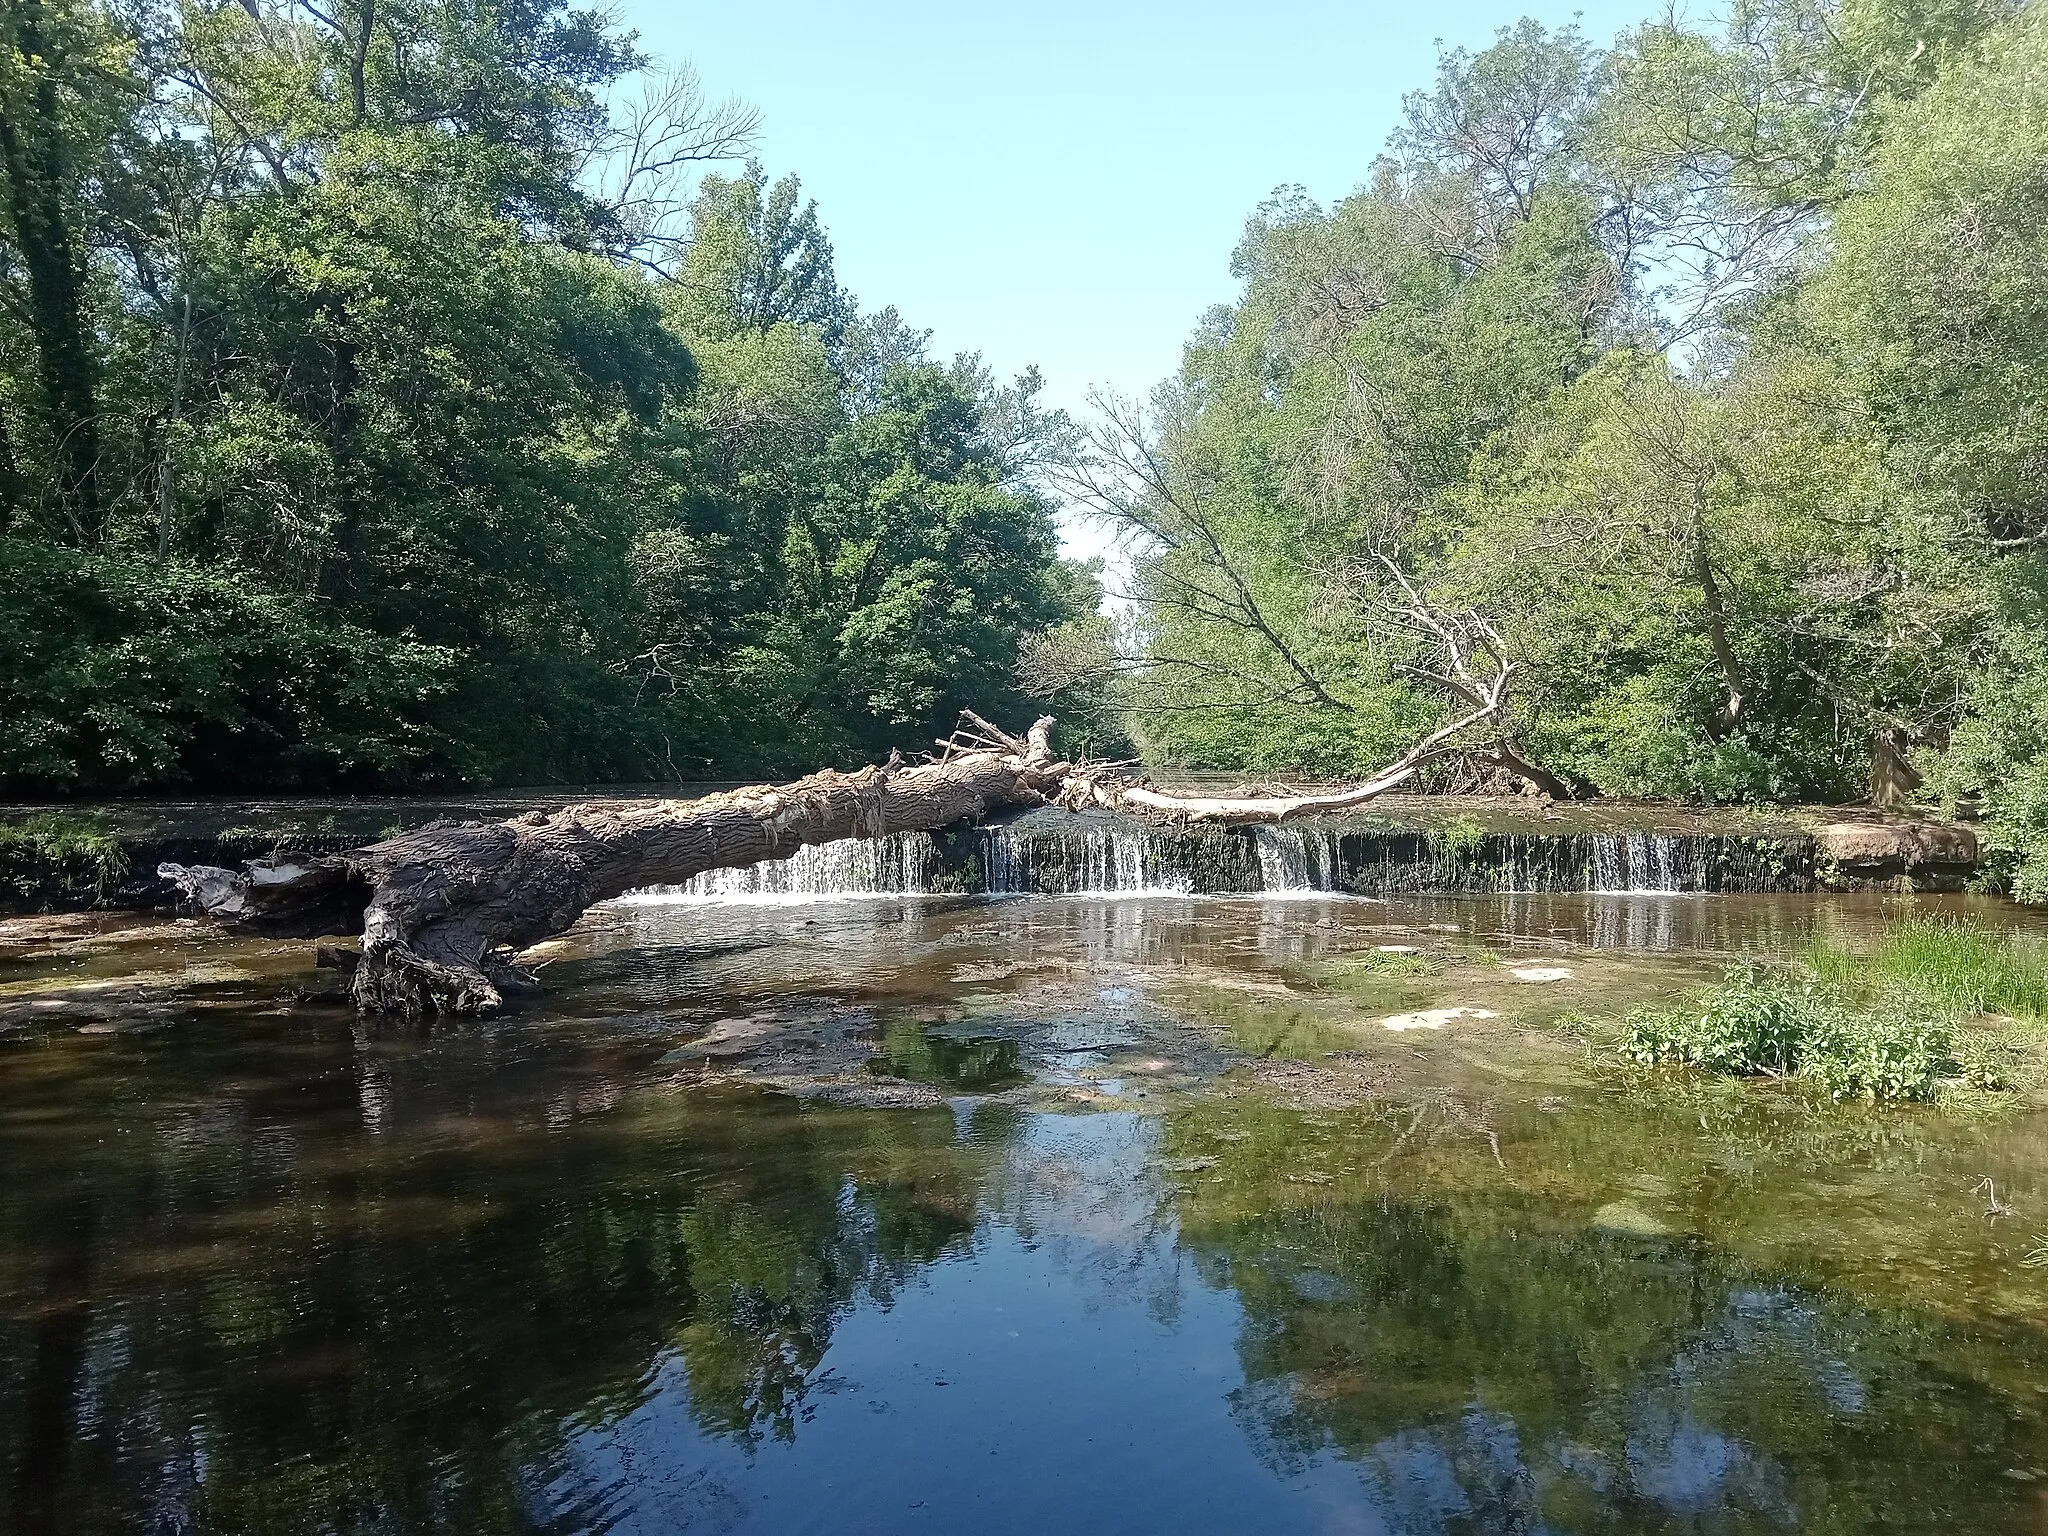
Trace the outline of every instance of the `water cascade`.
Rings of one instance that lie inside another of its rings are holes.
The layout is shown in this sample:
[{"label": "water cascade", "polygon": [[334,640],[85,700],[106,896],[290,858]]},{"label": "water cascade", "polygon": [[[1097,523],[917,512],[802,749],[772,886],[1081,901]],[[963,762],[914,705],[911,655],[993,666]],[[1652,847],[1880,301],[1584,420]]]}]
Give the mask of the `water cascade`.
[{"label": "water cascade", "polygon": [[1487,833],[1465,840],[1390,829],[1342,836],[1343,887],[1376,895],[1437,892],[1505,893],[1676,893],[1807,890],[1813,886],[1812,846],[1804,836],[1744,837],[1723,834],[1661,831]]},{"label": "water cascade", "polygon": [[874,839],[848,839],[802,847],[788,859],[767,861],[747,868],[710,871],[680,885],[652,886],[621,899],[628,902],[651,903],[710,901],[767,903],[867,896],[908,896],[928,893],[939,857],[931,835],[919,831]]},{"label": "water cascade", "polygon": [[1708,877],[1699,857],[1698,839],[1681,840],[1676,834],[1639,832],[1622,835],[1599,833],[1588,838],[1588,889],[1598,893],[1699,891],[1707,888]]},{"label": "water cascade", "polygon": [[1341,888],[1342,859],[1338,833],[1328,828],[1254,826],[1250,831],[1259,866],[1262,891],[1268,894],[1328,892]]},{"label": "water cascade", "polygon": [[1092,894],[1105,895],[1186,894],[1195,886],[1184,861],[1175,858],[1174,840],[1140,824],[1076,817],[1075,824],[1056,831],[1034,830],[1026,836],[1015,835],[1010,827],[985,828],[980,835],[985,888],[989,894]]},{"label": "water cascade", "polygon": [[1336,893],[1377,896],[1441,893],[1510,894],[1637,894],[1809,890],[1815,882],[1811,841],[1800,835],[1745,837],[1714,833],[1651,831],[1482,832],[1460,837],[1356,820],[1238,828],[1152,826],[1117,818],[1052,811],[960,834],[913,833],[808,846],[787,859],[701,875],[685,884],[651,887],[622,899],[631,902],[768,902],[986,892],[992,895],[1306,895]]}]

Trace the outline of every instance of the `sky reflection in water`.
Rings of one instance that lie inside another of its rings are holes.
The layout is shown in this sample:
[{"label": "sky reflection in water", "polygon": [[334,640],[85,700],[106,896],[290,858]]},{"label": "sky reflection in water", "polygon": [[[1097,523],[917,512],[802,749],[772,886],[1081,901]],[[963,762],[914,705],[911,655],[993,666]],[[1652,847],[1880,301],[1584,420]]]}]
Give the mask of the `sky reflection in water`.
[{"label": "sky reflection in water", "polygon": [[[1062,957],[1110,1010],[1202,963],[1275,976],[1334,942],[1301,903],[1274,922],[1220,904],[1205,912],[1043,905],[840,917],[796,944],[693,920],[689,945],[649,952],[647,916],[568,962],[557,1015],[426,1036],[366,1034],[335,1011],[271,1008],[266,990],[195,992],[179,1019],[130,1034],[27,1033],[0,1047],[0,1527],[9,1530],[456,1531],[1578,1531],[2043,1529],[2048,1340],[2015,1270],[1941,1193],[1979,1165],[2003,1170],[2025,1212],[2045,1162],[2038,1114],[1987,1130],[1913,1116],[1800,1119],[1747,1100],[1553,1103],[1547,1083],[1455,1083],[1391,1104],[1319,1112],[1224,1096],[1081,1114],[980,1096],[925,1110],[837,1109],[731,1087],[677,1087],[654,1066],[665,1046],[621,1005],[715,1007],[834,982],[839,1000],[874,1009],[883,1054],[903,1059],[907,1010],[999,959]],[[931,1054],[986,1087],[1013,1081],[1012,1059]]]}]

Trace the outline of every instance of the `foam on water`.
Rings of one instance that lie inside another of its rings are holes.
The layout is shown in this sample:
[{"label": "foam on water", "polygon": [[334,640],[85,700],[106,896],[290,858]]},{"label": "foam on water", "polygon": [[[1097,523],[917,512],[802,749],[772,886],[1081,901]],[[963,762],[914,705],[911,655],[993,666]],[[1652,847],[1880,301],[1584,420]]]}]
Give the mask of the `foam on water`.
[{"label": "foam on water", "polygon": [[1186,871],[1172,868],[1157,839],[1142,825],[1092,821],[1054,835],[1038,835],[1023,843],[1003,827],[983,829],[981,843],[986,893],[993,895],[1047,894],[1103,897],[1184,896],[1193,890],[1193,881]]},{"label": "foam on water", "polygon": [[709,871],[681,884],[649,886],[619,898],[623,904],[658,905],[703,902],[734,904],[786,904],[866,898],[904,898],[930,894],[930,882],[938,857],[930,835],[918,832],[873,839],[857,838],[804,846],[788,859],[772,860],[744,868]]}]

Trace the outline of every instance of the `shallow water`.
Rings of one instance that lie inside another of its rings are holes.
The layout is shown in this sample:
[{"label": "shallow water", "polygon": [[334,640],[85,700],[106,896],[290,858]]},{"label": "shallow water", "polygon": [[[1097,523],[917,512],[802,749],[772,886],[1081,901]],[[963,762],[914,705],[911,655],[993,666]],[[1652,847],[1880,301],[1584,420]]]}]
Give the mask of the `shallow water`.
[{"label": "shallow water", "polygon": [[1839,1108],[1786,1089],[1621,1074],[1588,1050],[1567,1017],[1692,985],[1742,948],[1864,941],[1910,910],[2034,927],[2017,908],[1957,900],[1513,897],[1402,902],[1064,899],[607,907],[550,950],[545,1000],[491,1026],[367,1029],[337,1006],[286,1000],[315,980],[302,946],[240,944],[188,925],[91,920],[0,926],[0,1529],[83,1531],[1614,1531],[2048,1529],[2048,1271],[2024,1263],[2048,1230],[2048,1112],[2029,1101],[1989,1115]]}]

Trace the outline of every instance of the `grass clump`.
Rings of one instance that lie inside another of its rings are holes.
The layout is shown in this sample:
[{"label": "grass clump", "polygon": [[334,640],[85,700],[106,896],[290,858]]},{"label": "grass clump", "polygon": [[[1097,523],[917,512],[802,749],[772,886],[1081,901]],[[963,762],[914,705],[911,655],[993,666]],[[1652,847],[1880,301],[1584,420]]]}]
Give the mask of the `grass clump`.
[{"label": "grass clump", "polygon": [[1420,978],[1437,976],[1444,968],[1442,962],[1425,953],[1370,951],[1345,955],[1331,964],[1332,968],[1342,973],[1375,978]]},{"label": "grass clump", "polygon": [[1913,920],[1890,929],[1871,953],[1860,954],[1822,943],[1809,951],[1808,962],[1814,972],[1835,987],[1851,990],[1876,988],[1911,993],[1956,1014],[1992,1014],[2027,1020],[2048,1020],[2048,969],[2036,944],[1953,920]]},{"label": "grass clump", "polygon": [[125,850],[102,813],[43,812],[16,823],[0,823],[0,875],[16,896],[32,900],[44,894],[49,883],[86,886],[100,899],[128,872],[129,861]]},{"label": "grass clump", "polygon": [[1953,1089],[2007,1090],[2016,1086],[2026,1056],[1990,1018],[2037,1024],[2048,1019],[2048,974],[2031,945],[1955,922],[1915,921],[1890,931],[1872,953],[1857,954],[1821,944],[1801,964],[1742,963],[1678,1008],[1640,1010],[1629,1017],[1622,1046],[1626,1056],[1643,1065],[1680,1065],[1710,1072],[1814,1080],[1834,1098],[1890,1102],[1932,1101]]},{"label": "grass clump", "polygon": [[1470,813],[1460,812],[1450,816],[1426,832],[1426,837],[1435,858],[1441,862],[1467,862],[1476,856],[1488,830],[1484,822]]}]

